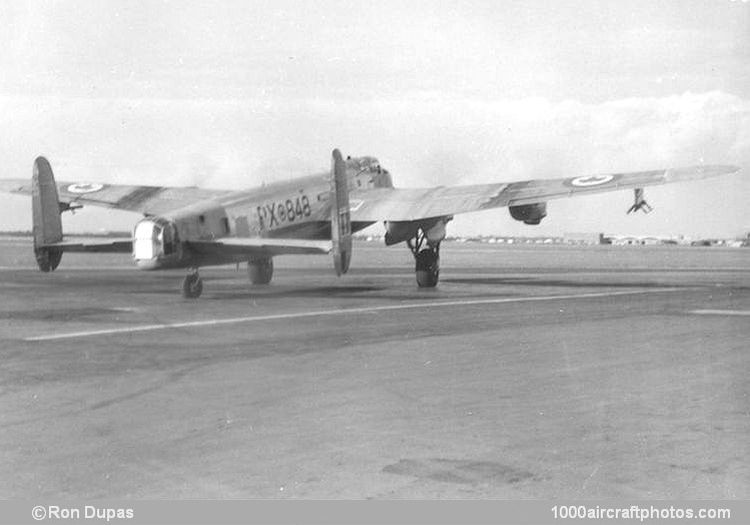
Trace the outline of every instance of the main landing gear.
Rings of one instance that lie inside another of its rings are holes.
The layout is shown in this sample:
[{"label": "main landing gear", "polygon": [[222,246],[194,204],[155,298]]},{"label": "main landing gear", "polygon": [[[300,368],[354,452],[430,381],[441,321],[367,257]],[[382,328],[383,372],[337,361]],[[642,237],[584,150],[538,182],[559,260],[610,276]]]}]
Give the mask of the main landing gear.
[{"label": "main landing gear", "polygon": [[248,275],[252,284],[259,285],[267,284],[271,281],[273,273],[273,259],[270,257],[266,258],[252,258],[248,260]]},{"label": "main landing gear", "polygon": [[183,281],[183,297],[191,299],[197,298],[201,295],[203,287],[202,280],[199,275],[197,267],[190,270],[190,271]]},{"label": "main landing gear", "polygon": [[406,242],[415,259],[415,272],[417,284],[421,288],[433,288],[438,284],[439,276],[439,252],[440,242],[434,243],[426,242],[426,235],[419,229],[414,239],[408,239]]},{"label": "main landing gear", "polygon": [[[265,258],[252,258],[248,260],[248,275],[251,282],[256,285],[260,285],[267,284],[271,281],[273,273],[273,261],[271,257]],[[182,284],[182,294],[184,298],[191,299],[196,299],[201,295],[203,288],[202,280],[198,272],[198,268],[191,268],[185,277]]]}]

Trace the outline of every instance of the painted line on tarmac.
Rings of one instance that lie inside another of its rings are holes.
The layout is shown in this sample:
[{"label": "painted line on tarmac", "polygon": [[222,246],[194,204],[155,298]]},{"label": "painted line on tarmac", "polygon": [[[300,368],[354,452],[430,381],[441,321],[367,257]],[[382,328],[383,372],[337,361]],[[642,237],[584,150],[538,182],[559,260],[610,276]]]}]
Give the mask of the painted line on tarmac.
[{"label": "painted line on tarmac", "polygon": [[698,315],[714,315],[737,316],[750,316],[750,310],[729,310],[707,309],[690,310],[688,313]]},{"label": "painted line on tarmac", "polygon": [[[100,271],[104,272],[116,270],[118,271],[123,270],[138,270],[134,265],[124,266],[113,266],[103,267],[99,265],[97,266],[87,266],[67,267],[63,270],[57,272],[55,273],[59,274],[71,271]],[[0,271],[39,271],[38,267],[34,266],[0,266]]]},{"label": "painted line on tarmac", "polygon": [[599,292],[580,294],[537,296],[514,298],[483,299],[410,303],[395,305],[365,307],[276,314],[267,315],[158,324],[136,326],[35,336],[24,338],[23,341],[46,341],[134,333],[169,329],[213,326],[279,320],[331,316],[337,316],[356,315],[377,312],[480,305],[582,299],[645,294],[685,291],[685,288],[659,288],[647,290]]}]

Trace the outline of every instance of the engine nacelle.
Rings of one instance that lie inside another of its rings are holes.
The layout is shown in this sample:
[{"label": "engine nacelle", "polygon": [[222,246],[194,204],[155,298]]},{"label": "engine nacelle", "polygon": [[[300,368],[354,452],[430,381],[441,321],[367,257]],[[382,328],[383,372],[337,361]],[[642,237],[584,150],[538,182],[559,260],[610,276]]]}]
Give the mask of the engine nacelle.
[{"label": "engine nacelle", "polygon": [[386,221],[385,224],[386,231],[385,236],[385,244],[388,246],[402,242],[415,237],[419,228],[419,223],[416,221]]},{"label": "engine nacelle", "polygon": [[439,244],[446,237],[446,225],[454,218],[451,216],[445,216],[436,218],[413,221],[386,221],[385,224],[386,229],[385,242],[387,246],[403,242],[416,237],[420,229],[424,232],[425,240],[432,246]]},{"label": "engine nacelle", "polygon": [[426,241],[430,246],[434,246],[441,242],[446,237],[447,231],[446,225],[450,218],[439,220],[427,229],[424,229],[425,237]]},{"label": "engine nacelle", "polygon": [[512,218],[516,220],[521,221],[528,225],[538,225],[547,214],[546,209],[547,205],[546,201],[541,203],[536,203],[509,207],[509,211]]}]

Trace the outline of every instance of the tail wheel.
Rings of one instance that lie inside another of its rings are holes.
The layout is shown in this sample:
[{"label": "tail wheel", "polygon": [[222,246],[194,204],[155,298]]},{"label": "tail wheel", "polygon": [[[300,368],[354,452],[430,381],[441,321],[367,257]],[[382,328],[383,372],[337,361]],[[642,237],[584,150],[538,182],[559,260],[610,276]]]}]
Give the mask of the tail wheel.
[{"label": "tail wheel", "polygon": [[269,257],[270,258],[256,259],[252,259],[248,260],[248,275],[251,282],[256,285],[263,284],[267,284],[271,281],[273,274],[273,259]]},{"label": "tail wheel", "polygon": [[197,298],[201,295],[203,286],[202,285],[202,280],[197,272],[191,273],[186,276],[183,282],[183,297],[192,299]]}]

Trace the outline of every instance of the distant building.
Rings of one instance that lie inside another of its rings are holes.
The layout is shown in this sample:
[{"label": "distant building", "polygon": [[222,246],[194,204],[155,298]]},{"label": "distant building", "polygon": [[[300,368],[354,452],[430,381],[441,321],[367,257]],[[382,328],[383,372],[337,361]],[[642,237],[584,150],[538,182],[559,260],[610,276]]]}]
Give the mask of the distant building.
[{"label": "distant building", "polygon": [[680,240],[670,237],[627,235],[613,235],[609,237],[611,244],[616,245],[675,245],[680,243]]},{"label": "distant building", "polygon": [[563,235],[564,242],[568,244],[609,244],[606,239],[603,233],[577,232],[568,232]]}]

